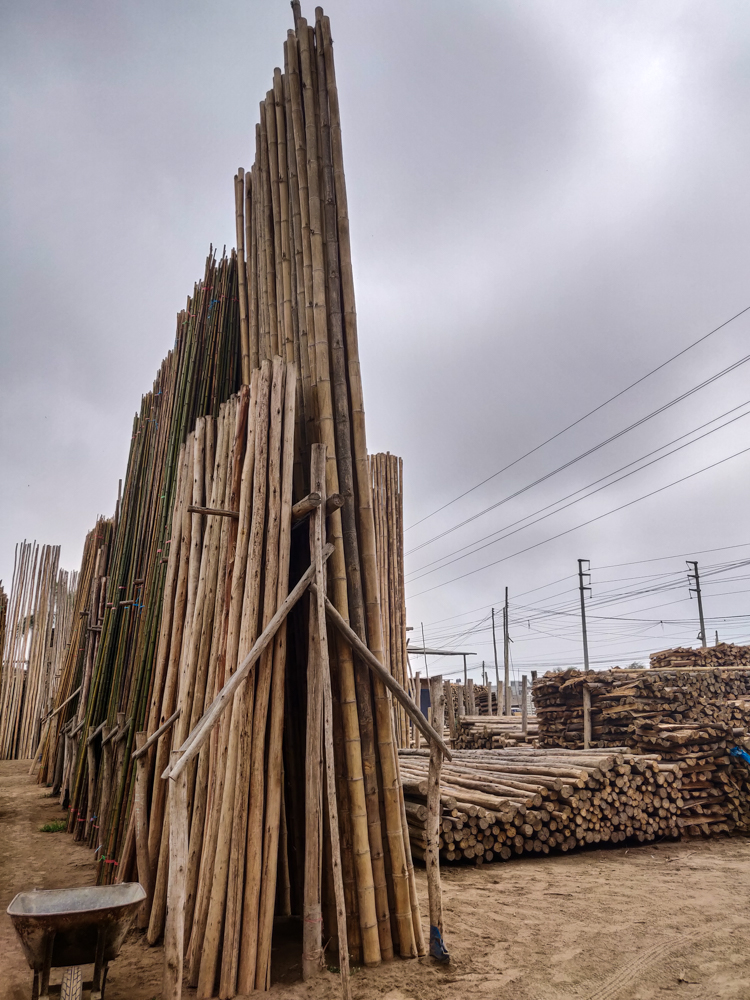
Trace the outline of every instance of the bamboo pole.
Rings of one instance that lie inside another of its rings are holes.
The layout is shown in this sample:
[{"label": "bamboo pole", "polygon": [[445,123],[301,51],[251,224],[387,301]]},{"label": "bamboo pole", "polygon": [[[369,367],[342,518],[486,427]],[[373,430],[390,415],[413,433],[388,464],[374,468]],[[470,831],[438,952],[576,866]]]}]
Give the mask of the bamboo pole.
[{"label": "bamboo pole", "polygon": [[[322,716],[323,700],[321,655],[322,647],[319,617],[311,610],[309,618],[310,640],[308,654],[306,749],[304,890],[302,970],[303,980],[309,980],[319,971],[322,963],[322,920],[320,874],[322,808]],[[324,444],[312,446],[310,482],[313,490],[325,498],[326,482],[326,449]],[[310,524],[310,547],[317,577],[317,551],[322,548],[322,520],[317,514]]]},{"label": "bamboo pole", "polygon": [[[443,925],[442,894],[440,877],[438,836],[441,810],[440,791],[442,756],[440,748],[432,743],[430,750],[427,797],[427,846],[425,852],[425,861],[428,887],[430,928],[430,954],[440,962],[449,962],[449,956],[443,941]],[[445,700],[442,685],[442,677],[436,676],[430,679],[431,699],[433,714],[433,721],[439,731],[443,732]]]},{"label": "bamboo pole", "polygon": [[[282,761],[282,744],[284,717],[284,695],[286,656],[286,620],[281,626],[274,639],[273,666],[268,743],[265,821],[263,833],[263,866],[258,921],[258,937],[255,982],[256,989],[268,989],[270,985],[272,932],[279,852],[279,825],[283,812]],[[288,363],[286,367],[286,378],[283,414],[283,432],[279,543],[278,548],[278,580],[275,606],[277,611],[288,595],[291,536],[295,417],[297,389],[296,365]],[[242,925],[248,928],[252,926],[252,913],[246,909]],[[254,849],[248,828],[247,848],[249,861],[250,851]],[[286,858],[286,845],[282,844],[282,857]]]},{"label": "bamboo pole", "polygon": [[[172,783],[170,809],[169,889],[164,948],[165,953],[162,995],[167,1000],[180,1000],[182,993],[183,963],[185,877],[188,844],[187,785],[187,776],[183,774]],[[171,759],[174,764],[179,758],[179,751],[173,751]]]},{"label": "bamboo pole", "polygon": [[251,371],[250,362],[250,348],[248,314],[248,292],[246,276],[245,249],[245,221],[244,217],[245,197],[245,169],[239,168],[235,178],[235,201],[239,303],[242,383],[249,384]]}]

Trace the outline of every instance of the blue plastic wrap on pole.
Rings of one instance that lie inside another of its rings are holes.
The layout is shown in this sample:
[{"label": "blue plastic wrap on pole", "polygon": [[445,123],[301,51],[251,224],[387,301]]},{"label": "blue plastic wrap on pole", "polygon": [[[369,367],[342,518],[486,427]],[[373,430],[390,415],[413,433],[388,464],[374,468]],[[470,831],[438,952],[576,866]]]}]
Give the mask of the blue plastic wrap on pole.
[{"label": "blue plastic wrap on pole", "polygon": [[431,925],[430,928],[430,956],[441,962],[446,963],[450,962],[450,956],[444,944],[441,933],[439,928]]}]

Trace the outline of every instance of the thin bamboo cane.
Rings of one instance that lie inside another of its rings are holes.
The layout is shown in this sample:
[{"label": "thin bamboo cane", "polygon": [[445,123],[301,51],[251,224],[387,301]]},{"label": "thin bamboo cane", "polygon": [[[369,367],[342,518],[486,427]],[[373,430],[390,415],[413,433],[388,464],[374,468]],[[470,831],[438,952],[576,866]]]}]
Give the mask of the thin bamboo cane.
[{"label": "thin bamboo cane", "polygon": [[246,277],[245,248],[245,221],[244,217],[245,195],[244,170],[239,167],[235,180],[235,200],[239,301],[241,355],[242,359],[242,380],[244,384],[249,384],[251,368],[250,346],[248,316],[248,289]]}]

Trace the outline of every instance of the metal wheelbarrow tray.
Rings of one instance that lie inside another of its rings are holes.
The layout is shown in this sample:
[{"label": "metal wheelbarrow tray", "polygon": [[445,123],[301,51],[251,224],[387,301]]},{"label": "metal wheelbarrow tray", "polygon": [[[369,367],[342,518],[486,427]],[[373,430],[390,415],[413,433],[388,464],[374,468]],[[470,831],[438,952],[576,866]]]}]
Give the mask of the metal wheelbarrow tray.
[{"label": "metal wheelbarrow tray", "polygon": [[116,958],[137,911],[147,894],[139,883],[121,883],[107,886],[93,886],[67,889],[26,891],[16,895],[7,910],[19,937],[28,963],[35,973],[31,1000],[42,1000],[60,993],[61,986],[49,986],[50,969],[94,964],[94,975],[92,980],[83,984],[83,989],[91,989],[91,1000],[99,1000],[103,995],[108,963]]}]

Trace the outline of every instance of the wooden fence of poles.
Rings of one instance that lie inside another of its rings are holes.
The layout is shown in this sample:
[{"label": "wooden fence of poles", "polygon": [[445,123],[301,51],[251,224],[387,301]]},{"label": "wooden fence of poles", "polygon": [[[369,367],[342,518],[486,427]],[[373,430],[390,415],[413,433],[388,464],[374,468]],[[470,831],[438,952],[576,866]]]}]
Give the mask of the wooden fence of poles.
[{"label": "wooden fence of poles", "polygon": [[24,542],[16,546],[13,577],[10,595],[6,605],[4,635],[0,673],[0,759],[21,759],[35,756],[44,720],[54,697],[72,626],[77,574],[69,574],[58,567],[60,547]]},{"label": "wooden fence of poles", "polygon": [[[393,699],[449,758],[450,752],[387,668],[376,530],[366,440],[338,99],[329,22],[318,7],[314,25],[306,23],[296,2],[283,60],[261,105],[254,165],[234,178],[238,253],[209,263],[178,323],[177,339],[135,419],[127,474],[106,541],[91,543],[90,570],[78,604],[102,610],[75,664],[71,659],[56,700],[62,727],[49,728],[40,779],[62,768],[61,794],[70,797],[69,829],[97,850],[100,883],[139,877],[149,894],[140,919],[152,944],[166,935],[165,995],[179,994],[183,970],[202,998],[269,986],[273,915],[293,913],[304,920],[302,967],[306,977],[322,966],[324,941],[344,968],[348,959],[372,966],[396,954],[411,958],[425,953],[398,763]],[[80,706],[72,716],[69,699],[80,688]]]}]

